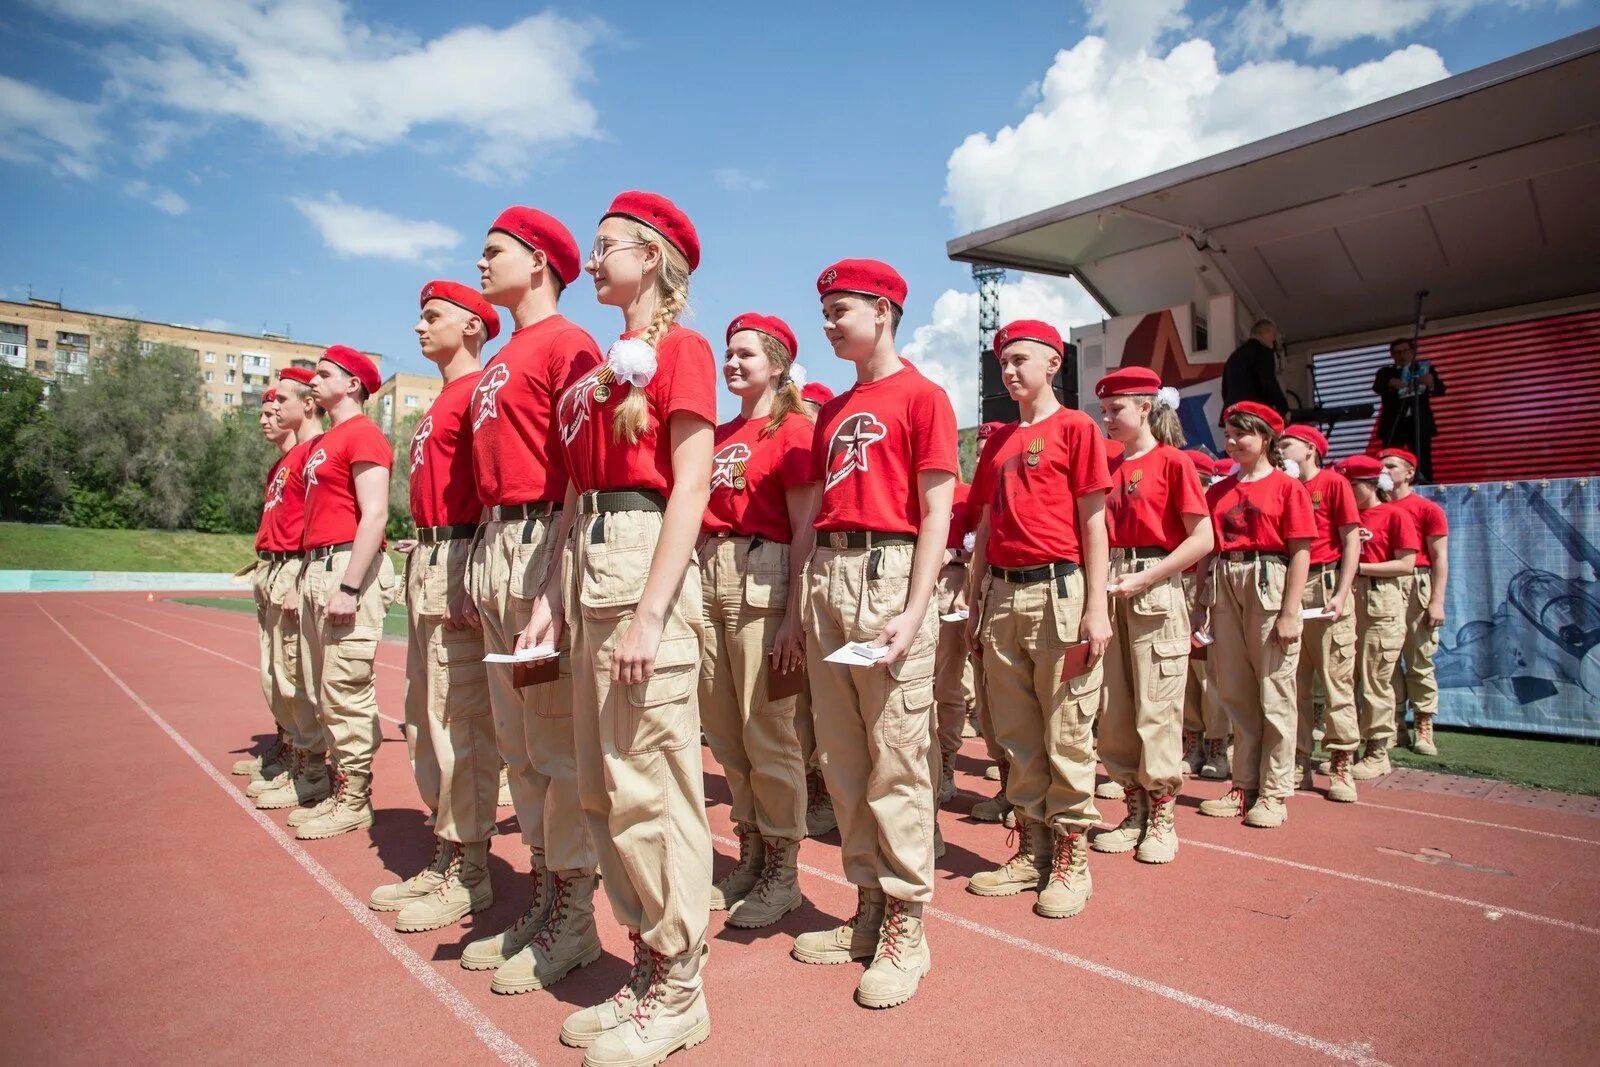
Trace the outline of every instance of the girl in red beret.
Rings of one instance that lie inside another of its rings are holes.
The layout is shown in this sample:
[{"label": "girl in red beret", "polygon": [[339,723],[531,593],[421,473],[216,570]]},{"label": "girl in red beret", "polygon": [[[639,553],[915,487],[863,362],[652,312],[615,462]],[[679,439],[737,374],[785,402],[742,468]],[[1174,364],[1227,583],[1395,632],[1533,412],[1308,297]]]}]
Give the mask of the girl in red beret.
[{"label": "girl in red beret", "polygon": [[1050,385],[1064,358],[1060,334],[1046,323],[1025,320],[1008,324],[996,333],[995,349],[1007,390],[1018,401],[1021,419],[991,434],[979,459],[970,501],[979,515],[972,570],[983,591],[968,622],[970,646],[982,655],[984,684],[992,723],[1007,760],[1005,791],[1015,810],[1019,839],[1016,852],[1002,867],[972,875],[968,891],[985,896],[1007,896],[1035,890],[1034,913],[1047,918],[1066,918],[1081,913],[1092,893],[1085,832],[1099,820],[1093,797],[1095,756],[1092,729],[1101,694],[1102,658],[1113,636],[1106,600],[1107,554],[1105,495],[1111,486],[1102,434],[1087,414],[1061,406]]},{"label": "girl in red beret", "polygon": [[723,378],[741,404],[741,414],[717,428],[709,504],[702,522],[698,559],[705,598],[705,644],[700,676],[701,715],[706,737],[727,779],[740,851],[738,864],[711,891],[711,910],[729,910],[728,925],[743,928],[765,927],[801,905],[796,853],[807,832],[806,764],[796,720],[804,694],[804,632],[801,621],[802,571],[814,538],[807,517],[814,511],[817,481],[812,470],[811,441],[814,429],[800,398],[795,335],[781,319],[750,313],[736,317],[727,328]]},{"label": "girl in red beret", "polygon": [[1302,626],[1300,608],[1308,567],[1310,541],[1315,533],[1309,493],[1301,483],[1272,465],[1273,444],[1285,425],[1276,410],[1253,402],[1240,402],[1224,411],[1225,450],[1239,470],[1206,491],[1217,541],[1208,581],[1202,580],[1201,606],[1195,620],[1196,630],[1210,630],[1215,640],[1209,650],[1220,701],[1232,724],[1235,748],[1232,763],[1233,786],[1225,796],[1201,803],[1201,814],[1219,817],[1244,816],[1246,825],[1263,828],[1279,827],[1287,818],[1286,800],[1292,794],[1297,711],[1296,680]]},{"label": "girl in red beret", "polygon": [[702,652],[703,608],[699,568],[690,566],[709,495],[715,425],[715,362],[705,337],[679,325],[700,245],[687,215],[656,193],[620,193],[602,218],[585,268],[593,277],[599,302],[619,309],[625,330],[601,363],[570,382],[560,401],[556,420],[570,477],[564,513],[575,517],[562,563],[551,567],[518,648],[554,645],[564,623],[572,628],[575,748],[579,797],[599,854],[607,897],[635,943],[635,969],[624,987],[609,999],[568,1016],[560,1034],[564,1044],[588,1048],[591,1063],[654,1063],[709,1036],[710,1019],[701,976],[710,903],[712,847],[705,811],[697,682]]},{"label": "girl in red beret", "polygon": [[1191,641],[1189,608],[1183,592],[1182,573],[1210,553],[1214,543],[1205,498],[1191,460],[1180,450],[1185,441],[1176,411],[1177,390],[1162,387],[1159,376],[1147,368],[1129,368],[1108,374],[1096,385],[1106,432],[1125,447],[1109,464],[1112,487],[1105,504],[1110,547],[1113,639],[1108,649],[1097,746],[1109,777],[1125,791],[1128,812],[1120,825],[1095,837],[1091,847],[1106,854],[1134,851],[1139,862],[1170,863],[1176,856],[1175,800],[1183,782],[1183,703]]}]

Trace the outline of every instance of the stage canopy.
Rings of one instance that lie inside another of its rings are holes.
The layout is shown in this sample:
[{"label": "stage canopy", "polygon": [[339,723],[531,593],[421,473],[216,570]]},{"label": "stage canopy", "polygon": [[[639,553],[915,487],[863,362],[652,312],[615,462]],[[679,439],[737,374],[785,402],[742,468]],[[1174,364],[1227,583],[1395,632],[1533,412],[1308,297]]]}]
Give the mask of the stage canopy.
[{"label": "stage canopy", "polygon": [[1600,32],[1598,28],[1466,73],[1263,140],[952,240],[946,248],[952,259],[1076,277],[1114,317],[1183,304],[1205,291],[1233,290],[1253,314],[1271,316],[1293,345],[1410,322],[1415,291],[1426,288],[1429,318],[1439,319],[1600,291]]}]

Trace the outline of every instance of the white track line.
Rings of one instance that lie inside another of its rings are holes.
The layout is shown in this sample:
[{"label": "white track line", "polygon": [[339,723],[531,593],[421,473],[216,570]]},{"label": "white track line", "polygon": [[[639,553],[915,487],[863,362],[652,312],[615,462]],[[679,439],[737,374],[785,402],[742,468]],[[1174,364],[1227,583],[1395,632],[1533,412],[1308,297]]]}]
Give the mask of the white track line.
[{"label": "white track line", "polygon": [[[965,918],[931,906],[925,906],[924,915],[1007,945],[1177,1003],[1219,1019],[1322,1054],[1337,1061],[1373,1067],[1386,1067],[1385,1062],[1373,1056],[1370,1043],[1340,1044],[1315,1037],[1183,991]],[[837,874],[801,862],[799,869],[810,875],[853,890],[853,884]],[[713,841],[736,850],[739,842],[713,834]]]},{"label": "white track line", "polygon": [[536,1060],[478,1009],[361,902],[277,824],[259,811],[196,749],[47,609],[35,600],[35,605],[156,725],[344,909],[362,927],[454,1016],[467,1025],[484,1045],[504,1063],[516,1067],[538,1067]]},{"label": "white track line", "polygon": [[1509,830],[1569,842],[1596,846],[1600,846],[1600,840],[1551,832],[1463,817],[1365,801],[1358,806],[1363,810],[1377,810],[1401,813],[1457,822],[1499,830]]},{"label": "white track line", "polygon": [[[224,660],[244,667],[254,672],[259,672],[259,665],[244,661],[207,647],[187,640],[128,618],[113,613],[92,604],[84,604],[89,608],[118,621],[137,627]],[[404,727],[404,722],[384,714],[380,710],[379,717],[395,725]]]},{"label": "white track line", "polygon": [[[202,605],[189,605],[179,604],[169,599],[163,599],[154,603],[166,605],[174,609],[170,612],[161,612],[163,616],[175,618],[185,618],[189,621],[198,623],[204,621],[182,611],[185,608],[198,608],[202,610],[210,610],[219,614],[226,618],[230,616],[240,616],[242,613],[220,608],[207,607]],[[376,665],[385,669],[404,672],[406,666],[392,664],[375,659]],[[254,628],[248,626],[244,619],[238,619],[241,624],[240,633],[253,632]],[[378,647],[381,652],[386,642],[381,635]]]},{"label": "white track line", "polygon": [[1186,838],[1183,845],[1219,852],[1238,857],[1252,859],[1341,879],[1464,906],[1485,912],[1496,913],[1495,917],[1512,916],[1548,926],[1591,935],[1600,935],[1600,928],[1504,906],[1422,888],[1261,854],[1212,843]]}]

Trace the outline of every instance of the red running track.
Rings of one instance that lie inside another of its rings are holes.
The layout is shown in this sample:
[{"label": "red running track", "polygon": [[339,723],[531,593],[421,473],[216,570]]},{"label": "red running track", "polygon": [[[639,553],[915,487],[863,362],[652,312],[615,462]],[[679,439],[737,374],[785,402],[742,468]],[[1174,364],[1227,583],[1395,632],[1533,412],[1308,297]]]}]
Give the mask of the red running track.
[{"label": "red running track", "polygon": [[[1092,853],[1095,896],[1079,918],[1051,923],[1031,915],[1031,896],[984,900],[961,891],[967,875],[1008,855],[1005,831],[968,820],[970,803],[989,792],[977,742],[969,742],[958,780],[963,792],[941,818],[948,846],[928,927],[935,967],[910,1005],[871,1013],[850,999],[858,967],[805,967],[787,957],[791,935],[849,914],[855,895],[839,875],[836,843],[810,840],[801,850],[806,904],[773,929],[735,932],[714,915],[707,979],[714,1037],[673,1064],[1158,1062],[1436,1064],[1592,1061],[1600,1036],[1593,998],[1600,969],[1600,819],[1442,795],[1372,790],[1354,807],[1299,793],[1286,828],[1267,832],[1197,816],[1192,806],[1223,787],[1196,781],[1180,799],[1181,856],[1168,868]],[[601,903],[605,957],[549,992],[502,998],[455,962],[465,942],[506,925],[524,906],[526,855],[513,832],[493,842],[496,906],[451,929],[405,936],[363,905],[373,886],[416,871],[432,852],[396,721],[402,702],[404,646],[388,641],[380,649],[379,691],[386,739],[377,763],[373,831],[302,845],[283,832],[284,812],[255,813],[227,768],[270,728],[256,683],[253,619],[126,594],[9,594],[0,598],[0,634],[11,690],[8,743],[0,748],[6,906],[0,910],[0,1057],[6,1063],[201,1063],[275,1061],[314,1056],[342,1061],[576,1064],[582,1057],[555,1037],[566,1012],[610,994],[626,976],[627,943]],[[708,793],[720,875],[734,854],[724,783],[708,756]],[[1120,820],[1122,804],[1102,802],[1102,820]]]}]

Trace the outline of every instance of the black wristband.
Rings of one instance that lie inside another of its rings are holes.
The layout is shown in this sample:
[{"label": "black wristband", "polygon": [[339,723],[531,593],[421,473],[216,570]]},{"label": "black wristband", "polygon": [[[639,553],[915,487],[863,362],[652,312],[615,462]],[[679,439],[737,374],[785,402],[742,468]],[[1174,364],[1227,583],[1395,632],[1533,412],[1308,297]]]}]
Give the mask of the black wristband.
[{"label": "black wristband", "polygon": [[360,588],[340,583],[339,590],[349,595],[359,597],[361,592]]}]

